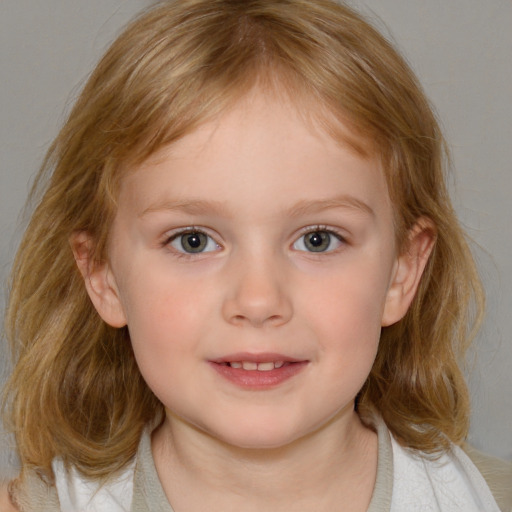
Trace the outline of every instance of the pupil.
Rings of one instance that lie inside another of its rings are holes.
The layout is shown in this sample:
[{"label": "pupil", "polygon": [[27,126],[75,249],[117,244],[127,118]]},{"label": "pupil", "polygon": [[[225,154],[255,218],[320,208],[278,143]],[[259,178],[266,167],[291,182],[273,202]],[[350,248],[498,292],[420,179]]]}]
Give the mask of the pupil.
[{"label": "pupil", "polygon": [[190,233],[182,236],[181,240],[183,248],[188,252],[201,252],[205,247],[207,242],[206,237],[203,233],[198,232],[196,233]]},{"label": "pupil", "polygon": [[195,235],[190,235],[187,240],[188,245],[192,248],[197,248],[199,247],[201,243],[200,238],[197,234],[193,234]]},{"label": "pupil", "polygon": [[311,233],[306,237],[305,244],[308,249],[313,252],[321,252],[325,251],[329,247],[330,241],[330,237],[329,233],[320,231]]},{"label": "pupil", "polygon": [[313,233],[310,237],[310,242],[312,245],[316,247],[321,246],[324,240],[320,233]]}]

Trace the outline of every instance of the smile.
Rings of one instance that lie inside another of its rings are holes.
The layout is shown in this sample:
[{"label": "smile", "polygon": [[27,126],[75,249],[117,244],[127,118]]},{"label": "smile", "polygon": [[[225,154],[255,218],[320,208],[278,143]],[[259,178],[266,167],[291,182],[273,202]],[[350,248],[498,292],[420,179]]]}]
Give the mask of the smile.
[{"label": "smile", "polygon": [[262,390],[276,387],[301,373],[308,366],[309,361],[290,358],[283,355],[275,354],[261,354],[257,355],[249,354],[238,354],[209,362],[211,365],[222,378],[241,388],[252,390]]},{"label": "smile", "polygon": [[262,362],[258,363],[253,361],[239,361],[235,362],[231,362],[221,363],[222,364],[237,369],[242,369],[248,371],[271,371],[282,367],[286,364],[291,364],[283,361],[276,361]]}]

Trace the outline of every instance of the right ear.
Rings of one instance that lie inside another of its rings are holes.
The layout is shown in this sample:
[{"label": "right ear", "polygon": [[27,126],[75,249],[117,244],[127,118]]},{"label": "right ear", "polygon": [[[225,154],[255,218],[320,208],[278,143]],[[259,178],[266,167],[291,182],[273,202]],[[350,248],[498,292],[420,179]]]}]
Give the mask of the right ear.
[{"label": "right ear", "polygon": [[88,233],[84,231],[74,233],[70,238],[70,243],[77,266],[84,280],[85,286],[89,296],[97,312],[106,323],[113,327],[119,328],[127,325],[126,316],[123,309],[115,279],[108,263],[94,261],[93,256],[94,242],[92,236]]}]

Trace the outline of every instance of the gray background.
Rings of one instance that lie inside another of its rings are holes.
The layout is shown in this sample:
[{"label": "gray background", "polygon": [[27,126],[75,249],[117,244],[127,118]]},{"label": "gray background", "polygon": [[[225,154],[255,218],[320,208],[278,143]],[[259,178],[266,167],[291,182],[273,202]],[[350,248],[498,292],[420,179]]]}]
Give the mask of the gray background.
[{"label": "gray background", "polygon": [[[512,345],[509,334],[512,329],[512,162],[512,30],[512,0],[351,0],[352,4],[371,17],[381,30],[398,44],[419,76],[438,112],[452,149],[455,164],[453,198],[460,216],[475,244],[475,252],[488,295],[487,318],[474,349],[475,363],[468,372],[473,396],[473,418],[470,440],[476,447],[512,461]],[[150,4],[150,0],[0,0],[0,106],[1,120],[0,145],[0,275],[1,288],[0,311],[5,305],[5,281],[24,222],[21,211],[31,180],[86,76],[119,29],[134,13]],[[0,473],[9,471],[15,462],[8,449],[9,438],[0,436]],[[8,357],[2,348],[0,370],[2,380],[8,371]]]}]

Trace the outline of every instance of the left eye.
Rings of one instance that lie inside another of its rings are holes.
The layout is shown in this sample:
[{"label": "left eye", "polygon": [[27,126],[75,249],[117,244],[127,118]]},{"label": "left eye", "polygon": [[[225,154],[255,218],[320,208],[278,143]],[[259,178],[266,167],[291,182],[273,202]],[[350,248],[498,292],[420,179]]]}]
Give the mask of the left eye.
[{"label": "left eye", "polygon": [[190,254],[209,252],[217,250],[219,246],[210,236],[200,231],[191,231],[179,234],[178,234],[172,238],[169,244],[175,249],[180,252]]},{"label": "left eye", "polygon": [[342,245],[342,241],[340,237],[334,233],[326,230],[315,230],[307,233],[302,236],[293,244],[293,248],[300,251],[315,252],[326,252],[334,250]]}]

